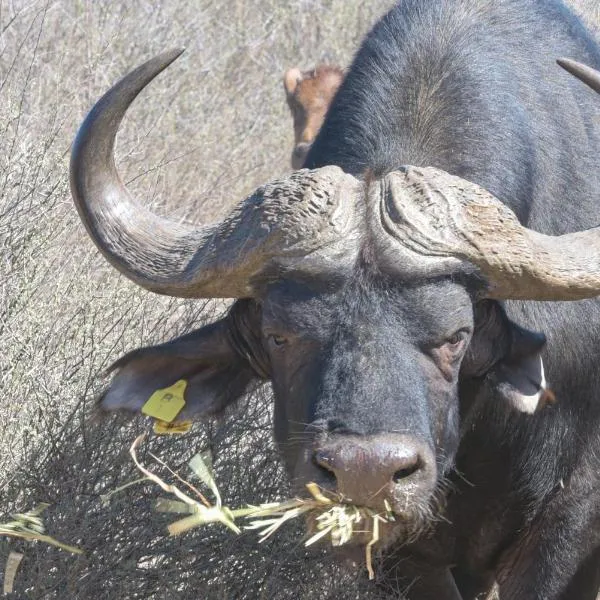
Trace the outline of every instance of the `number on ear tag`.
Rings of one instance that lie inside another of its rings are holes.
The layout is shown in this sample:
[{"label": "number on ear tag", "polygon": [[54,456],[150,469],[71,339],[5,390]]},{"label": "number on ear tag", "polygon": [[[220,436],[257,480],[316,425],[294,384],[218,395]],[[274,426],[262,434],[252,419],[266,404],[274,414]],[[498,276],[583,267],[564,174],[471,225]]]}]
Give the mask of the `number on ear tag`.
[{"label": "number on ear tag", "polygon": [[174,420],[184,407],[185,403],[184,394],[187,384],[187,380],[179,380],[171,386],[163,389],[156,390],[142,407],[141,412],[156,419],[169,423]]},{"label": "number on ear tag", "polygon": [[178,421],[170,423],[165,422],[160,420],[155,420],[153,427],[153,431],[158,435],[182,434],[186,433],[190,429],[192,425],[192,421]]}]

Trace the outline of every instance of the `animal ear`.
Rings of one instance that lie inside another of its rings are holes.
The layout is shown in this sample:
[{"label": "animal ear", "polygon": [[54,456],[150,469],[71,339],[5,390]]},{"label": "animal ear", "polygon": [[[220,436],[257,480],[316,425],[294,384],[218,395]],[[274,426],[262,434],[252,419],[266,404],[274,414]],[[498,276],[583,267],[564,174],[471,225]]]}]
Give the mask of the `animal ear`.
[{"label": "animal ear", "polygon": [[486,299],[475,306],[475,330],[469,349],[461,367],[461,376],[483,384],[486,396],[506,403],[518,411],[532,414],[547,404],[554,401],[554,397],[547,384],[542,357],[542,352],[547,341],[543,334],[525,329],[509,319],[500,303]]},{"label": "animal ear", "polygon": [[302,72],[297,68],[291,68],[286,71],[283,78],[284,87],[286,92],[291,97],[295,92],[299,83],[303,80]]},{"label": "animal ear", "polygon": [[[252,383],[268,378],[265,365],[266,356],[260,342],[260,329],[257,330],[259,308],[251,301],[237,301],[226,318],[163,344],[135,350],[120,358],[110,369],[116,371],[112,381],[99,400],[99,408],[103,411],[125,411],[131,413],[145,413],[165,421],[185,420],[217,414],[244,394]],[[159,414],[154,413],[159,404]]]},{"label": "animal ear", "polygon": [[530,331],[511,322],[511,346],[508,354],[494,366],[487,376],[487,384],[492,390],[495,397],[504,400],[518,411],[533,414],[548,404],[556,402],[554,395],[548,386],[541,354],[546,342],[545,335]]}]

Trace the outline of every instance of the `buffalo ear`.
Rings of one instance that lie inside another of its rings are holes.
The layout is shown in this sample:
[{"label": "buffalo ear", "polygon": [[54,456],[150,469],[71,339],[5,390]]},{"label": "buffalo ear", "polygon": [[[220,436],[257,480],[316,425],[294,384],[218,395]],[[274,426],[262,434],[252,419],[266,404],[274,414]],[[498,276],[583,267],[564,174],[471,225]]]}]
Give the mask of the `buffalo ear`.
[{"label": "buffalo ear", "polygon": [[509,319],[500,303],[484,299],[475,306],[475,331],[469,349],[461,367],[461,375],[475,384],[476,389],[483,385],[485,396],[501,401],[519,411],[532,414],[549,402],[554,402],[554,397],[547,385],[542,358],[542,353],[547,340],[543,334],[525,329]]},{"label": "buffalo ear", "polygon": [[495,397],[502,399],[518,411],[533,414],[546,405],[555,401],[554,396],[547,383],[541,354],[546,342],[545,335],[527,330],[511,322],[511,345],[508,355],[498,362],[488,374],[487,379],[487,384],[492,390]]},{"label": "buffalo ear", "polygon": [[[248,337],[249,331],[243,325],[251,326],[254,320],[248,317],[248,301],[238,301],[226,318],[160,345],[135,350],[120,358],[110,369],[116,371],[113,379],[99,401],[99,408],[103,411],[124,411],[138,414],[153,394],[183,380],[185,384],[183,392],[184,406],[176,416],[177,421],[218,414],[242,396],[253,385],[266,377],[258,374],[245,354],[251,351],[252,341],[247,342],[242,353],[234,346],[236,338],[241,341]],[[236,329],[241,323],[242,331]]]}]

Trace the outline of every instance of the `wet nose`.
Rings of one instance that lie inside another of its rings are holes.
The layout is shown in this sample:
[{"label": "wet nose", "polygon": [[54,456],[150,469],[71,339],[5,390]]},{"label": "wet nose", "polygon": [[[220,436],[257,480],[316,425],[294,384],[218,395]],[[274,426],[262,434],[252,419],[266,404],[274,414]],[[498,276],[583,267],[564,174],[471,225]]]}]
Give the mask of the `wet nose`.
[{"label": "wet nose", "polygon": [[378,435],[366,437],[340,436],[327,440],[314,451],[313,463],[328,473],[330,480],[334,478],[336,491],[342,495],[348,502],[378,508],[389,504],[393,505],[408,492],[418,495],[428,495],[434,488],[436,476],[435,458],[429,446],[415,437],[404,435]]},{"label": "wet nose", "polygon": [[296,145],[292,153],[292,168],[296,170],[302,168],[303,165],[311,145],[312,144],[303,142]]}]

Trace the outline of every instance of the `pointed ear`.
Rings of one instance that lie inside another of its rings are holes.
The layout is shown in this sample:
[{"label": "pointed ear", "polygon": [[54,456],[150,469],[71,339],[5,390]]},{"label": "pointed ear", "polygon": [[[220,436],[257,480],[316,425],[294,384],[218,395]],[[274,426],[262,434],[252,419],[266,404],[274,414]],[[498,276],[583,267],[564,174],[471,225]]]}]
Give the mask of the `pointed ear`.
[{"label": "pointed ear", "polygon": [[297,68],[291,68],[286,71],[283,78],[284,87],[287,95],[292,96],[295,92],[299,83],[303,80],[303,76],[301,71]]},{"label": "pointed ear", "polygon": [[161,345],[134,350],[121,358],[110,368],[115,371],[114,378],[98,402],[102,411],[123,410],[132,413],[140,413],[152,395],[181,381],[186,385],[178,384],[183,400],[182,407],[171,420],[185,420],[217,414],[241,397],[251,385],[267,378],[264,354],[260,346],[260,309],[254,302],[246,300],[236,302],[225,318]]}]

